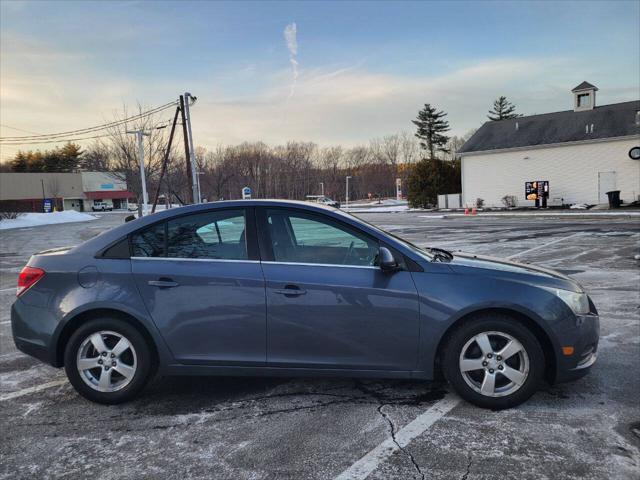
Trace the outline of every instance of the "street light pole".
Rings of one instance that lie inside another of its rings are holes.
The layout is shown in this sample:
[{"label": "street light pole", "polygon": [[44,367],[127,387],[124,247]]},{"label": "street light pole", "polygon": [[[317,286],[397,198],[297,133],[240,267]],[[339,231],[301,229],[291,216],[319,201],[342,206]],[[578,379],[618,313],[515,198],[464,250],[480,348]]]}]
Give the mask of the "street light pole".
[{"label": "street light pole", "polygon": [[144,155],[143,136],[149,136],[149,133],[147,133],[142,130],[136,130],[134,131],[127,131],[126,134],[135,134],[137,139],[138,146],[138,150],[140,173],[142,188],[142,198],[143,204],[142,211],[142,215],[145,215],[147,208],[148,201],[146,185],[146,181],[144,163]]},{"label": "street light pole", "polygon": [[348,210],[349,206],[349,179],[353,178],[350,176],[346,176],[346,210]]},{"label": "street light pole", "polygon": [[197,187],[199,202],[197,203],[201,203],[202,201],[201,193],[200,180],[200,175],[204,175],[205,172],[201,171],[198,171],[196,175],[197,179]]}]

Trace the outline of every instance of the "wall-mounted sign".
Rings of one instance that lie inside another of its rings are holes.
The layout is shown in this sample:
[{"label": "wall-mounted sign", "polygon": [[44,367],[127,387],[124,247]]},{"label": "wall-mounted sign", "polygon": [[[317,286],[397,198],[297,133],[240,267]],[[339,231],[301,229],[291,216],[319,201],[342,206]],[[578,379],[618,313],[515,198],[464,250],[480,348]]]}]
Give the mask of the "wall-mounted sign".
[{"label": "wall-mounted sign", "polygon": [[101,184],[100,187],[101,190],[108,189],[114,189],[114,184],[110,183],[104,183],[106,184]]},{"label": "wall-mounted sign", "polygon": [[634,160],[640,160],[640,147],[634,147],[630,149],[628,153],[629,157]]},{"label": "wall-mounted sign", "polygon": [[43,202],[43,209],[44,213],[51,213],[53,209],[53,203],[52,199],[44,199]]},{"label": "wall-mounted sign", "polygon": [[251,199],[252,193],[252,192],[251,188],[247,186],[242,189],[242,199]]},{"label": "wall-mounted sign", "polygon": [[549,181],[539,181],[533,181],[525,182],[525,198],[528,200],[538,200],[549,197]]}]

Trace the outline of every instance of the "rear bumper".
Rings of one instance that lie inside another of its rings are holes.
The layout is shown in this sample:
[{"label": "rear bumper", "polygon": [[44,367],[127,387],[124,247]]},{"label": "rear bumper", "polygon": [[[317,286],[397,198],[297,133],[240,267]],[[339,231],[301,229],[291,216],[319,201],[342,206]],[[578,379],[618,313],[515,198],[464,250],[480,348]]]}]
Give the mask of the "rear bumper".
[{"label": "rear bumper", "polygon": [[51,345],[54,332],[58,322],[51,314],[48,310],[38,307],[31,306],[26,304],[18,298],[11,307],[11,323],[13,339],[17,349],[26,354],[34,357],[53,366],[58,367],[56,359],[55,350]]},{"label": "rear bumper", "polygon": [[597,359],[597,352],[599,337],[599,316],[594,313],[583,315],[576,316],[576,327],[570,338],[564,340],[563,345],[569,345],[574,347],[574,353],[569,356],[563,356],[560,351],[556,378],[556,382],[565,382],[578,379],[586,375],[594,365]]}]

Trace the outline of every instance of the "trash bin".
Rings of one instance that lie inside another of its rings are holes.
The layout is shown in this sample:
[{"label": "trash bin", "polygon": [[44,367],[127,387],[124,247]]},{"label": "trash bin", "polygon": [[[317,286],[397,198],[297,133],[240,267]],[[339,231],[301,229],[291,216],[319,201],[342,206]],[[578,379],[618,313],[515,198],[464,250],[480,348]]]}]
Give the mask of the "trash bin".
[{"label": "trash bin", "polygon": [[612,208],[619,208],[621,203],[620,200],[620,191],[616,190],[617,191],[612,191],[606,192],[607,197],[608,195],[609,207]]}]

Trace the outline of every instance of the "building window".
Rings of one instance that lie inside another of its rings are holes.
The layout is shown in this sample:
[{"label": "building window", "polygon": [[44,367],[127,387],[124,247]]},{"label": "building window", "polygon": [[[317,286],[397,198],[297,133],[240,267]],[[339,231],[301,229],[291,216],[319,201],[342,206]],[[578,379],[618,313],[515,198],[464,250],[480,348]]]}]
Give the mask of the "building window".
[{"label": "building window", "polygon": [[584,94],[579,94],[577,97],[578,108],[590,107],[591,103],[590,99],[590,95],[591,94],[588,93]]}]

